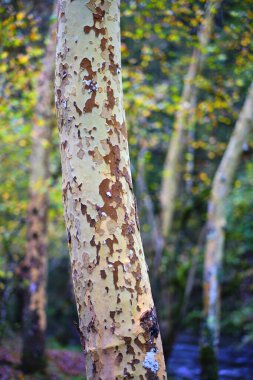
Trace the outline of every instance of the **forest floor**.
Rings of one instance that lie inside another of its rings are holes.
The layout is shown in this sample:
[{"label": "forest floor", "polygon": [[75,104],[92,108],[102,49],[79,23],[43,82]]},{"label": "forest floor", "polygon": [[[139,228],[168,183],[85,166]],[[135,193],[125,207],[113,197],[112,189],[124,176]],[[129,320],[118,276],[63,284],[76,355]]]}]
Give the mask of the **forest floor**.
[{"label": "forest floor", "polygon": [[85,380],[85,365],[83,355],[80,351],[76,351],[74,348],[70,349],[47,349],[47,359],[48,361],[46,373],[42,374],[26,375],[22,372],[20,364],[20,349],[21,345],[18,339],[14,343],[14,340],[7,340],[2,343],[0,349],[0,380]]},{"label": "forest floor", "polygon": [[[54,342],[49,342],[49,347],[47,351],[48,364],[47,371],[44,375],[40,374],[26,375],[20,370],[20,356],[21,340],[15,336],[15,339],[9,339],[1,342],[0,353],[0,380],[85,380],[85,371],[84,358],[79,346],[77,347],[73,346],[65,348],[61,348]],[[248,345],[240,346],[232,339],[227,337],[222,339],[219,355],[219,380],[253,380],[253,345]],[[198,338],[190,333],[184,332],[178,336],[170,360],[168,361],[169,375],[169,380],[200,380],[200,368],[198,356]]]}]

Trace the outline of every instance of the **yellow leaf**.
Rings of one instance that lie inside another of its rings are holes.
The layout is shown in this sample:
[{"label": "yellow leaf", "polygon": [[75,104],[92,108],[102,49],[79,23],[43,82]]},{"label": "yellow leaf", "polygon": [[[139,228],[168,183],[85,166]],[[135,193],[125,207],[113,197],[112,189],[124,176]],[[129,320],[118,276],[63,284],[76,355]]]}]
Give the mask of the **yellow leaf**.
[{"label": "yellow leaf", "polygon": [[215,153],[213,152],[208,152],[208,158],[213,159],[215,158]]},{"label": "yellow leaf", "polygon": [[29,57],[26,55],[19,55],[18,58],[18,60],[20,64],[25,64],[29,61]]},{"label": "yellow leaf", "polygon": [[18,20],[19,21],[23,20],[25,16],[25,12],[22,12],[22,11],[16,14],[17,21]]},{"label": "yellow leaf", "polygon": [[27,141],[25,139],[21,139],[19,142],[19,146],[24,147],[27,145]]},{"label": "yellow leaf", "polygon": [[50,145],[48,140],[44,139],[41,140],[41,144],[44,148],[48,148],[49,146]]},{"label": "yellow leaf", "polygon": [[8,52],[4,51],[1,56],[2,58],[3,59],[7,58],[8,54]]},{"label": "yellow leaf", "polygon": [[9,198],[9,193],[5,192],[3,194],[3,198],[4,200],[8,200]]},{"label": "yellow leaf", "polygon": [[241,186],[241,182],[238,180],[235,181],[235,186],[236,188],[240,188]]},{"label": "yellow leaf", "polygon": [[199,175],[200,180],[205,183],[208,184],[210,183],[210,179],[208,178],[207,173],[203,172],[202,171]]},{"label": "yellow leaf", "polygon": [[33,32],[31,32],[29,36],[31,41],[38,41],[40,39],[39,35]]},{"label": "yellow leaf", "polygon": [[38,119],[37,121],[37,125],[40,127],[44,126],[44,120],[42,119]]},{"label": "yellow leaf", "polygon": [[142,111],[142,115],[145,117],[149,117],[151,113],[150,112],[150,111],[145,109]]},{"label": "yellow leaf", "polygon": [[6,72],[8,68],[7,64],[3,64],[1,65],[0,66],[0,73],[2,73]]}]

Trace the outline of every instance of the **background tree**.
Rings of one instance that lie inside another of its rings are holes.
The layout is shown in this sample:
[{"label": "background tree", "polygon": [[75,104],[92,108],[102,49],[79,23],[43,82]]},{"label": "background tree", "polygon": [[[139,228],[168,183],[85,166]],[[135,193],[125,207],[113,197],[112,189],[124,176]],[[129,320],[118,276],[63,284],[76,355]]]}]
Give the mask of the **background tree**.
[{"label": "background tree", "polygon": [[[29,141],[30,131],[30,122],[35,104],[36,93],[33,86],[34,80],[38,73],[38,67],[37,63],[40,59],[43,50],[40,48],[41,40],[34,17],[29,16],[23,3],[19,2],[11,2],[7,5],[3,4],[0,7],[1,28],[0,32],[1,44],[1,60],[0,69],[1,73],[0,90],[0,109],[1,114],[0,123],[1,147],[1,175],[3,179],[1,183],[1,245],[2,249],[1,262],[1,281],[3,296],[0,297],[1,303],[2,329],[6,331],[8,326],[6,319],[10,321],[14,317],[15,303],[22,310],[21,301],[12,302],[16,294],[22,299],[20,291],[23,283],[17,275],[17,269],[23,256],[25,241],[25,224],[27,204],[28,162],[30,151]],[[20,323],[21,311],[18,319]]]},{"label": "background tree", "polygon": [[180,166],[186,142],[186,132],[193,128],[192,122],[196,111],[197,88],[195,83],[197,76],[201,74],[205,60],[207,47],[209,42],[213,27],[214,19],[220,0],[208,0],[206,6],[205,14],[202,21],[198,34],[199,43],[193,52],[187,74],[184,80],[184,85],[181,99],[179,103],[172,134],[165,160],[161,188],[160,201],[161,199],[161,229],[165,242],[170,234],[173,217],[176,197],[178,192],[179,176],[181,171]]},{"label": "background tree", "polygon": [[240,115],[221,162],[218,168],[213,181],[210,200],[208,206],[207,239],[205,254],[204,281],[204,319],[203,340],[201,350],[201,354],[203,366],[203,377],[207,379],[218,379],[217,364],[217,358],[216,358],[219,339],[220,291],[220,282],[219,278],[221,271],[222,260],[224,255],[224,247],[226,224],[226,199],[231,188],[233,178],[237,169],[244,145],[249,139],[249,135],[253,125],[253,84],[250,89],[245,101]]},{"label": "background tree", "polygon": [[[195,83],[199,96],[199,100],[196,111],[195,139],[189,143],[194,153],[194,171],[191,175],[192,188],[190,195],[186,190],[189,173],[184,166],[188,159],[187,153],[183,158],[182,168],[183,172],[175,205],[175,210],[171,241],[164,252],[160,268],[160,277],[164,283],[157,294],[157,300],[162,300],[163,307],[159,308],[163,334],[164,338],[168,329],[168,316],[170,312],[165,305],[172,305],[172,321],[182,324],[196,322],[196,329],[202,313],[197,312],[201,306],[201,298],[196,297],[201,287],[201,270],[202,250],[196,250],[200,232],[205,221],[205,208],[213,175],[226,146],[230,133],[230,129],[238,117],[238,110],[241,106],[240,100],[245,92],[250,80],[252,49],[248,38],[251,28],[251,19],[248,6],[242,8],[237,1],[230,3],[224,2],[216,14],[214,31],[206,49],[206,62],[202,69],[202,75],[197,75]],[[147,147],[144,159],[145,175],[148,191],[154,206],[155,217],[159,217],[160,211],[158,206],[161,178],[161,167],[164,161],[174,122],[174,116],[181,99],[183,87],[182,78],[189,65],[192,50],[198,45],[197,29],[203,19],[206,3],[193,3],[178,2],[167,9],[164,1],[153,4],[147,2],[146,6],[137,3],[131,4],[131,8],[126,9],[127,18],[136,26],[123,32],[123,59],[127,68],[130,61],[135,65],[135,71],[123,72],[126,79],[125,97],[127,109],[132,114],[136,109],[136,117],[140,125],[145,126],[141,130],[141,138],[146,140]],[[197,260],[197,278],[194,282],[193,295],[190,299],[189,312],[184,321],[177,316],[181,313],[187,279],[192,260]],[[139,140],[137,127],[130,122],[130,138],[134,167],[138,156]],[[149,239],[152,235],[144,208],[140,206],[144,241],[149,249],[153,246]],[[173,302],[168,303],[166,293],[170,288],[173,292]],[[246,30],[242,30],[239,25],[241,16],[244,15]],[[149,265],[153,267],[153,253],[150,252]],[[238,66],[239,55],[244,68]],[[135,50],[131,45],[131,40],[135,40]],[[194,259],[196,251],[200,252],[197,259]],[[247,60],[242,59],[242,55],[247,56]],[[161,296],[161,288],[165,294]],[[134,97],[131,91],[134,87]],[[241,52],[236,56],[235,51]],[[167,29],[162,27],[168,25]]]},{"label": "background tree", "polygon": [[[23,322],[23,345],[22,362],[23,366],[26,371],[35,371],[43,369],[46,363],[45,346],[46,314],[46,290],[47,268],[47,225],[48,203],[49,154],[50,142],[52,134],[52,96],[53,92],[52,83],[54,70],[56,22],[54,22],[50,28],[48,41],[42,66],[42,70],[38,80],[37,90],[38,96],[37,104],[35,109],[34,124],[32,131],[32,148],[30,172],[29,197],[27,221],[27,238],[26,253],[23,265],[23,271],[26,282],[24,311]],[[53,13],[56,14],[56,8]]]}]

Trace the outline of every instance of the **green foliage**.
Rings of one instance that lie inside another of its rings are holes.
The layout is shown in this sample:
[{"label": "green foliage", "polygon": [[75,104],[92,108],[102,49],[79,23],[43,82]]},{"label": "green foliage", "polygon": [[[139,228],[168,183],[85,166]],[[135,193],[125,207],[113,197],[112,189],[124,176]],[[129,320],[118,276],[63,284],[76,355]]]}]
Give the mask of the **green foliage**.
[{"label": "green foliage", "polygon": [[[34,16],[23,1],[15,1],[0,5],[0,39],[1,43],[0,52],[0,138],[1,160],[0,174],[1,178],[0,189],[0,268],[1,272],[0,281],[0,319],[6,318],[13,323],[18,316],[11,315],[11,310],[15,304],[17,290],[27,285],[20,278],[20,265],[24,255],[26,232],[26,219],[28,196],[29,171],[31,147],[31,132],[34,120],[35,107],[39,96],[37,92],[37,82],[41,67],[41,63],[44,52],[44,37],[39,34],[40,20]],[[52,116],[52,128],[54,128],[50,166],[51,176],[49,189],[50,206],[49,219],[49,231],[50,251],[54,257],[59,252],[67,254],[67,248],[65,244],[65,230],[63,222],[63,215],[61,195],[59,151],[55,117]],[[54,115],[53,97],[52,93],[52,115]],[[6,308],[6,313],[2,313]]]},{"label": "green foliage", "polygon": [[[215,18],[214,31],[206,50],[207,58],[203,71],[197,78],[196,83],[199,93],[196,116],[195,136],[189,142],[190,149],[185,153],[185,163],[193,161],[194,169],[191,174],[183,162],[179,168],[183,173],[176,205],[176,212],[173,224],[173,233],[170,244],[162,259],[161,272],[167,287],[171,286],[176,290],[172,308],[178,313],[192,259],[192,252],[198,243],[200,231],[205,224],[208,200],[213,176],[224,152],[247,92],[252,76],[253,45],[252,40],[253,14],[249,1],[243,2],[233,0],[223,2]],[[145,178],[153,203],[156,217],[159,217],[159,196],[162,167],[170,138],[176,111],[180,102],[183,85],[183,79],[187,72],[193,48],[198,47],[197,30],[204,14],[205,1],[182,1],[172,2],[144,1],[122,1],[122,45],[124,98],[127,117],[134,182],[138,191],[137,183],[139,152],[140,148],[148,148],[145,157]],[[226,256],[223,273],[224,285],[224,321],[230,318],[232,309],[235,305],[232,300],[233,291],[239,287],[245,274],[240,265],[242,254],[253,249],[252,234],[252,218],[248,210],[252,208],[251,184],[253,173],[243,170],[235,182],[233,191],[227,205],[228,216]],[[194,290],[194,297],[190,302],[188,314],[185,318],[185,323],[191,326],[199,322],[202,304],[201,299],[201,292],[203,253],[198,257],[197,272]],[[139,207],[144,238],[151,233],[145,212]],[[249,138],[249,149],[242,158],[248,166],[253,143]],[[186,188],[186,183],[189,179],[193,183],[189,194]],[[236,307],[243,308],[243,297],[239,298]],[[242,278],[237,279],[236,272],[242,270]]]},{"label": "green foliage", "polygon": [[[1,212],[0,221],[1,236],[5,241],[5,245],[11,231],[15,230],[26,213],[27,191],[28,175],[29,165],[31,120],[34,106],[36,102],[35,81],[38,70],[38,59],[41,55],[43,51],[39,47],[40,38],[35,20],[31,16],[26,14],[25,10],[21,2],[18,2],[15,12],[11,7],[0,5],[0,14],[1,25],[0,34],[1,46],[0,53],[1,57],[0,64],[0,71],[1,75],[0,86],[0,111],[1,115],[0,124],[0,140],[1,158],[2,164],[0,170],[1,179],[0,190],[0,208]],[[12,236],[13,251],[22,251],[23,243],[22,238],[18,243],[19,247],[15,246],[15,238]]]}]

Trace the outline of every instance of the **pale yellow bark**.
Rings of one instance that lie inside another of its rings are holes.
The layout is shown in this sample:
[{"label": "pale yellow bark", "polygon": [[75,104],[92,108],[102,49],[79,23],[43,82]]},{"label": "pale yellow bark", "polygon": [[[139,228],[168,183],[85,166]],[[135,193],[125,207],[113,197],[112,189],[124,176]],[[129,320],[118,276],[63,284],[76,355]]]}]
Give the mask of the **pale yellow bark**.
[{"label": "pale yellow bark", "polygon": [[214,177],[209,205],[208,208],[207,240],[205,252],[204,277],[204,309],[205,327],[207,330],[208,342],[203,343],[208,344],[215,349],[218,343],[219,335],[219,320],[220,306],[219,291],[220,293],[219,274],[223,256],[226,222],[225,215],[226,199],[231,188],[232,181],[239,163],[240,157],[243,149],[243,145],[249,138],[249,134],[252,130],[253,118],[253,85],[251,85],[248,95],[245,101],[229,143]]},{"label": "pale yellow bark", "polygon": [[123,379],[166,379],[162,347],[138,225],[130,171],[128,146],[122,99],[120,43],[120,24],[119,1],[105,1],[61,0],[59,4],[57,57],[56,62],[56,96],[63,176],[63,196],[75,294],[79,319],[79,327],[86,355],[87,378],[104,380]]},{"label": "pale yellow bark", "polygon": [[161,210],[161,224],[162,234],[166,240],[170,234],[175,206],[175,201],[178,191],[180,167],[183,152],[185,145],[185,132],[189,127],[190,121],[192,116],[195,112],[197,92],[195,84],[196,78],[203,66],[206,54],[205,50],[209,41],[213,25],[213,19],[220,2],[220,0],[208,0],[206,7],[206,13],[202,24],[199,31],[199,47],[194,50],[191,58],[191,62],[186,76],[184,82],[184,86],[182,96],[176,116],[175,122],[164,165],[160,196]]}]

